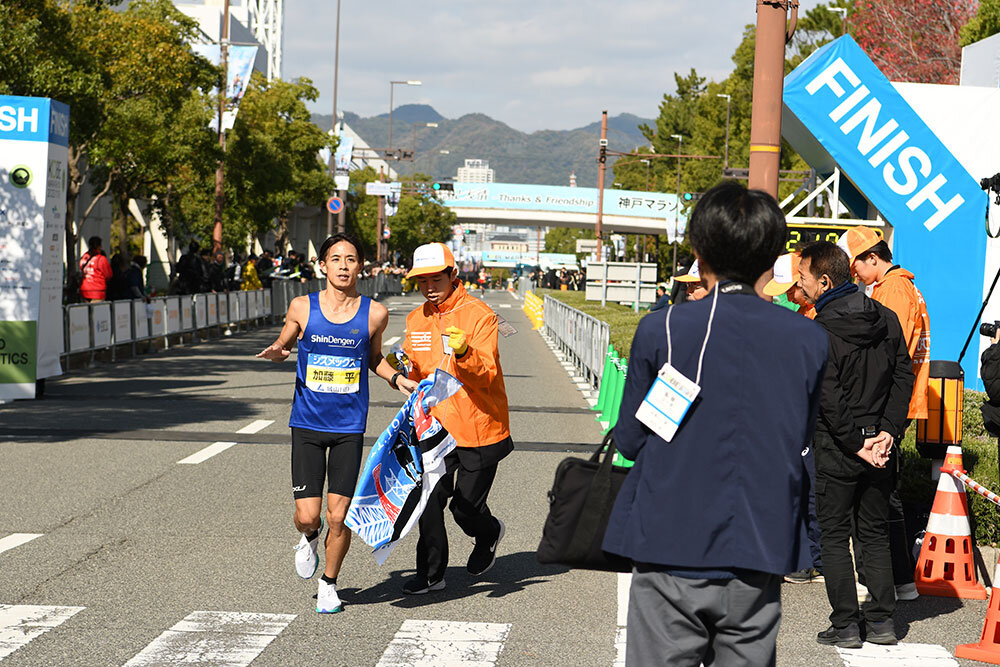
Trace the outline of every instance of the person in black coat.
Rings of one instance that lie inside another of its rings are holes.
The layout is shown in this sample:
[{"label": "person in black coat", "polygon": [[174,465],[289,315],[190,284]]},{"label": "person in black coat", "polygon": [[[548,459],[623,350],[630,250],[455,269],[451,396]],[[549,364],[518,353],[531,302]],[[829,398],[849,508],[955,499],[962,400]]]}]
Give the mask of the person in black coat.
[{"label": "person in black coat", "polygon": [[821,531],[821,551],[827,594],[832,607],[830,628],[817,635],[818,643],[846,648],[861,648],[861,619],[849,546],[852,516],[856,516],[857,536],[864,559],[866,583],[874,601],[863,609],[868,642],[894,645],[897,641],[894,627],[895,593],[889,548],[888,520],[889,496],[893,486],[891,471],[898,455],[891,435],[903,432],[914,381],[911,362],[898,319],[892,311],[864,295],[850,280],[849,257],[833,243],[822,241],[802,249],[798,280],[808,302],[816,305],[816,322],[825,328],[829,337],[829,356],[814,443],[816,478],[816,509]]},{"label": "person in black coat", "polygon": [[985,429],[993,436],[1000,436],[1000,343],[1000,330],[992,339],[992,344],[982,353],[980,375],[983,380],[988,400],[982,404],[981,409]]},{"label": "person in black coat", "polygon": [[[634,561],[628,615],[626,665],[774,665],[781,612],[780,585],[784,574],[810,566],[806,520],[809,487],[801,457],[802,448],[812,439],[827,353],[826,333],[815,323],[764,299],[760,291],[770,278],[770,269],[785,243],[786,227],[781,210],[771,196],[730,181],[708,191],[696,206],[690,218],[689,238],[700,263],[700,278],[710,291],[704,299],[647,314],[639,323],[633,343],[614,440],[621,453],[635,463],[619,491],[604,538],[603,549]],[[686,415],[674,414],[671,401],[647,407],[646,397],[670,367],[701,388]],[[649,425],[661,407],[680,425],[671,439],[662,420],[656,429]]]}]

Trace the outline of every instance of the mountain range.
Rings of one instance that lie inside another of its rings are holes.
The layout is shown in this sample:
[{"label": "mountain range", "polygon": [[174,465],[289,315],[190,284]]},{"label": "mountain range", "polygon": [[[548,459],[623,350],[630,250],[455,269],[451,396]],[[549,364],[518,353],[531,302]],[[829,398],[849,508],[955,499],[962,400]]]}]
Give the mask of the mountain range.
[{"label": "mountain range", "polygon": [[[483,159],[494,170],[496,182],[561,185],[568,185],[571,173],[575,172],[578,186],[596,187],[598,171],[597,157],[600,134],[600,119],[584,127],[568,130],[546,130],[524,133],[481,113],[468,114],[456,119],[447,119],[429,105],[409,104],[394,108],[392,147],[409,149],[416,145],[415,165],[402,161],[396,169],[405,175],[415,166],[416,171],[430,175],[435,180],[454,178],[466,159]],[[629,151],[648,142],[639,130],[641,124],[654,125],[655,121],[630,114],[622,114],[608,118],[608,141],[610,150]],[[344,112],[344,121],[371,146],[383,148],[389,145],[389,114],[365,118],[350,112]],[[331,127],[331,115],[313,113],[312,120],[325,131]],[[426,123],[437,123],[437,127],[427,127]],[[611,186],[609,172],[607,186]]]}]

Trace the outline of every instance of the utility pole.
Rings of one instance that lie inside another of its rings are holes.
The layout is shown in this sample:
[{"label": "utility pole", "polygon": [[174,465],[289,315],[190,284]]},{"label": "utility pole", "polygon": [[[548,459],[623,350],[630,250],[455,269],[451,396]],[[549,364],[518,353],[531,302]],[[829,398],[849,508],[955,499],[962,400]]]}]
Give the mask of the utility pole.
[{"label": "utility pole", "polygon": [[595,232],[597,243],[597,255],[598,261],[603,261],[602,232],[604,191],[605,185],[605,176],[608,140],[607,139],[607,110],[602,111],[601,132],[601,136],[599,146],[598,200]]},{"label": "utility pole", "polygon": [[[385,197],[379,194],[378,199],[377,223],[376,254],[376,263],[381,265],[383,256],[383,232],[386,218],[385,211]],[[380,167],[379,177],[379,181],[383,183],[386,179],[384,173]]]},{"label": "utility pole", "polygon": [[219,144],[221,152],[215,179],[215,202],[214,221],[212,237],[213,255],[222,250],[222,220],[224,204],[224,172],[226,143],[223,121],[228,84],[228,44],[229,40],[230,0],[224,0],[223,20],[220,41],[220,62],[222,73],[222,79],[219,86],[218,105],[218,118]]},{"label": "utility pole", "polygon": [[682,135],[675,134],[670,137],[678,140],[677,175],[675,210],[675,225],[673,245],[673,255],[671,276],[675,275],[677,268],[677,256],[679,225],[680,193],[681,180],[680,161],[682,153]]},{"label": "utility pole", "polygon": [[[332,120],[331,133],[336,137],[337,119],[337,105],[338,83],[339,61],[339,41],[340,11],[341,1],[337,0],[336,24],[335,37],[335,60],[334,75],[333,98],[333,115]],[[333,235],[333,214],[327,209],[327,237]],[[338,232],[343,234],[344,228],[344,210],[347,206],[342,206],[338,216]],[[335,159],[335,154],[331,149],[329,166],[331,175],[336,176]],[[338,191],[339,198],[343,201],[345,200],[345,194],[343,190]]]},{"label": "utility pole", "polygon": [[785,46],[786,42],[786,20],[789,7],[792,11],[792,20],[788,30],[789,39],[797,21],[798,0],[757,0],[757,19],[752,106],[749,170],[749,188],[763,190],[777,199],[780,162],[781,120]]},{"label": "utility pole", "polygon": [[725,98],[727,101],[727,113],[726,120],[725,141],[724,164],[724,170],[728,169],[728,152],[729,146],[730,126],[731,94],[716,94],[716,98]]}]

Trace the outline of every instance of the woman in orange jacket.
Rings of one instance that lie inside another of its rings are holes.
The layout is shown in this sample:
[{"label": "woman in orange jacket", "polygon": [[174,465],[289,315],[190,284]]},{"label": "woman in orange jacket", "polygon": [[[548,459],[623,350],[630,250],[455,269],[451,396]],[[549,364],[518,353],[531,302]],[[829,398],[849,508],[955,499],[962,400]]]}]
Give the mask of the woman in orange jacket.
[{"label": "woman in orange jacket", "polygon": [[442,243],[432,243],[418,247],[414,253],[413,266],[406,278],[414,277],[426,301],[407,316],[404,349],[414,367],[408,378],[418,381],[433,375],[439,367],[462,381],[462,389],[448,400],[432,408],[431,412],[456,440],[458,447],[446,457],[447,474],[436,486],[419,521],[420,535],[417,547],[417,575],[403,586],[403,592],[410,594],[421,594],[445,588],[444,575],[448,560],[448,543],[444,523],[444,508],[450,499],[450,508],[459,527],[476,542],[468,561],[466,570],[475,577],[484,573],[495,563],[497,547],[505,532],[504,523],[492,515],[486,503],[499,463],[513,448],[509,428],[508,404],[498,350],[498,318],[489,306],[468,294],[458,279],[453,253]]}]

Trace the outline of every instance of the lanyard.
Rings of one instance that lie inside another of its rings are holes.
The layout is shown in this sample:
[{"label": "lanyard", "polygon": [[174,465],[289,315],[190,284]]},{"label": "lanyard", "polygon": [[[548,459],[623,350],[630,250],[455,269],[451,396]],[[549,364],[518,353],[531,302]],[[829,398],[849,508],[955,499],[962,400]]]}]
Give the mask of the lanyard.
[{"label": "lanyard", "polygon": [[[705,336],[703,342],[699,356],[697,375],[695,379],[695,384],[700,385],[704,357],[711,331],[717,304],[719,292],[719,285],[717,284],[714,289],[712,303]],[[668,310],[666,319],[667,353],[668,357],[667,362],[672,368],[672,350],[670,324],[670,317],[674,306],[671,306]]]}]

